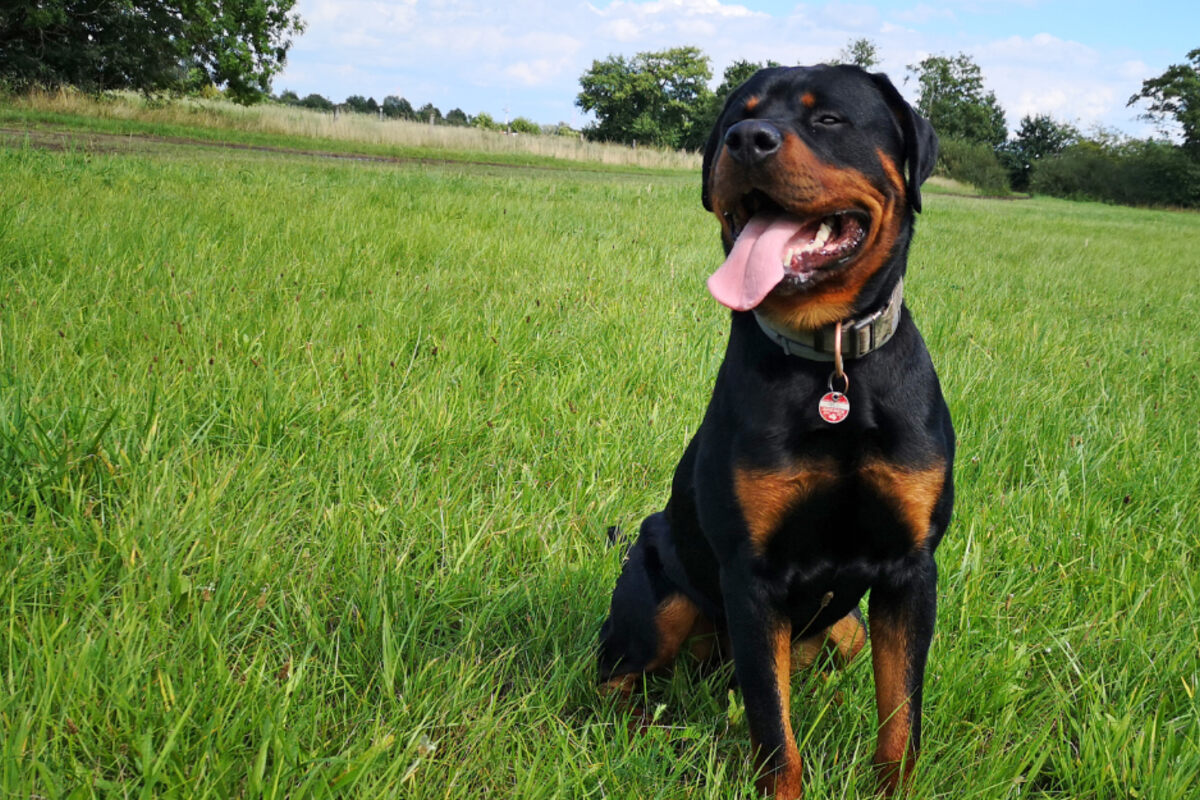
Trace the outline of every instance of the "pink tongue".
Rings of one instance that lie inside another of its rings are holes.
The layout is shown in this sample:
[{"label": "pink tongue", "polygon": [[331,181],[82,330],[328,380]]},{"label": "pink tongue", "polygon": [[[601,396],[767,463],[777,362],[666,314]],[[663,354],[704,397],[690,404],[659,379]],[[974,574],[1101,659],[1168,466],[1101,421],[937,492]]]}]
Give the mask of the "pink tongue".
[{"label": "pink tongue", "polygon": [[709,291],[718,302],[734,310],[743,311],[755,308],[786,275],[782,261],[785,246],[805,225],[797,218],[757,215],[751,219],[738,237],[727,259],[707,281]]}]

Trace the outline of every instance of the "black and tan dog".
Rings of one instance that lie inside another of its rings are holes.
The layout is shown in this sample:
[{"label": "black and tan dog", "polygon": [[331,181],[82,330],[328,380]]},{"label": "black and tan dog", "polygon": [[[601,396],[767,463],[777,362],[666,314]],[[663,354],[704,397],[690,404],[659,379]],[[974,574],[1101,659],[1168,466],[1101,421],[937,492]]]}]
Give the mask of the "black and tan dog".
[{"label": "black and tan dog", "polygon": [[875,759],[881,788],[891,793],[907,778],[919,750],[923,676],[936,613],[935,550],[952,515],[953,428],[929,354],[901,296],[906,260],[922,183],[932,171],[938,144],[932,128],[905,102],[887,78],[844,65],[762,70],[730,96],[708,144],[703,167],[703,202],[720,223],[727,260],[708,282],[714,297],[734,310],[725,357],[703,422],[678,464],[666,510],[647,517],[625,561],[600,638],[599,673],[604,688],[628,695],[644,674],[669,667],[687,638],[707,633],[731,654],[761,772],[758,786],[778,798],[799,797],[802,769],[789,718],[790,672],[829,647],[836,661],[852,659],[867,642],[859,602],[867,594],[879,731]]}]

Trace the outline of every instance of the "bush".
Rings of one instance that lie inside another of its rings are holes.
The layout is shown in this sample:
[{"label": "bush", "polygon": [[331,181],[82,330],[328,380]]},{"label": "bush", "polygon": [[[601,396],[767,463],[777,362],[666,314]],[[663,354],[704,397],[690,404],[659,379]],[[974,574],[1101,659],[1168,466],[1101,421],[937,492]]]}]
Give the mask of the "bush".
[{"label": "bush", "polygon": [[504,128],[495,121],[491,115],[485,112],[481,112],[473,117],[470,124],[475,127],[485,130],[494,131],[498,131]]},{"label": "bush", "polygon": [[298,105],[312,109],[324,111],[332,111],[334,107],[333,103],[321,95],[313,93],[299,101]]},{"label": "bush", "polygon": [[1114,182],[1117,169],[1115,156],[1097,143],[1088,141],[1069,148],[1058,156],[1045,159],[1034,168],[1030,184],[1032,191],[1037,194],[1045,194],[1061,198],[1103,200],[1108,193],[1108,188]]},{"label": "bush", "polygon": [[541,128],[538,124],[524,117],[517,117],[511,121],[509,126],[512,132],[522,134],[541,134]]},{"label": "bush", "polygon": [[1143,205],[1166,205],[1184,207],[1200,207],[1200,162],[1190,158],[1183,148],[1160,141],[1134,142],[1119,160],[1117,203]]},{"label": "bush", "polygon": [[1057,157],[1041,160],[1034,169],[1030,188],[1036,193],[1072,199],[1084,199],[1131,205],[1165,205],[1183,207],[1200,207],[1200,163],[1190,158],[1182,148],[1161,141],[1136,141],[1113,148],[1089,140],[1069,148]]},{"label": "bush", "polygon": [[953,139],[941,139],[936,173],[960,181],[972,184],[980,191],[987,194],[1004,195],[1009,193],[1008,175],[991,146],[987,144]]}]

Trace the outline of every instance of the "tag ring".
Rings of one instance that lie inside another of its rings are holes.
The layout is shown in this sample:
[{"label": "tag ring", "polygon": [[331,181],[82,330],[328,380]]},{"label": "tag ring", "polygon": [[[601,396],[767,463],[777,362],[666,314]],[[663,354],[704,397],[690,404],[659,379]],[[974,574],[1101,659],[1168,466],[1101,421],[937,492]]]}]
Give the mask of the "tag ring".
[{"label": "tag ring", "polygon": [[835,327],[834,336],[834,369],[829,378],[828,383],[828,387],[831,392],[835,391],[833,385],[835,378],[840,378],[845,382],[840,394],[847,394],[849,385],[849,379],[843,368],[842,347],[842,323],[838,322]]}]

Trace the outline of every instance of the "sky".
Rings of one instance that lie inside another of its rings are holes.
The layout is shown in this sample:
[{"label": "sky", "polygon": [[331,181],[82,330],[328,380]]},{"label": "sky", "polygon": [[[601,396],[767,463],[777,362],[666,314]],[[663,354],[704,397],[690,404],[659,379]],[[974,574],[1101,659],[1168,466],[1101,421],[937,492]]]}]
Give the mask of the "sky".
[{"label": "sky", "polygon": [[811,3],[704,0],[511,0],[502,4],[470,0],[299,0],[296,7],[308,29],[293,42],[284,72],[275,78],[274,90],[321,94],[338,103],[354,93],[381,100],[389,94],[407,98],[416,108],[430,101],[444,113],[458,106],[470,116],[485,111],[498,121],[522,116],[543,124],[563,122],[579,128],[591,120],[575,106],[580,76],[598,59],[684,45],[700,47],[710,58],[716,86],[726,65],[737,59],[811,65],[832,59],[853,39],[868,37],[879,48],[881,70],[914,102],[917,88],[906,67],[929,55],[969,54],[982,69],[986,88],[995,92],[1013,131],[1024,115],[1047,114],[1087,131],[1100,126],[1140,137],[1156,130],[1125,105],[1141,85],[1200,46],[1200,5],[1194,1],[956,0],[936,4],[919,0]]}]

